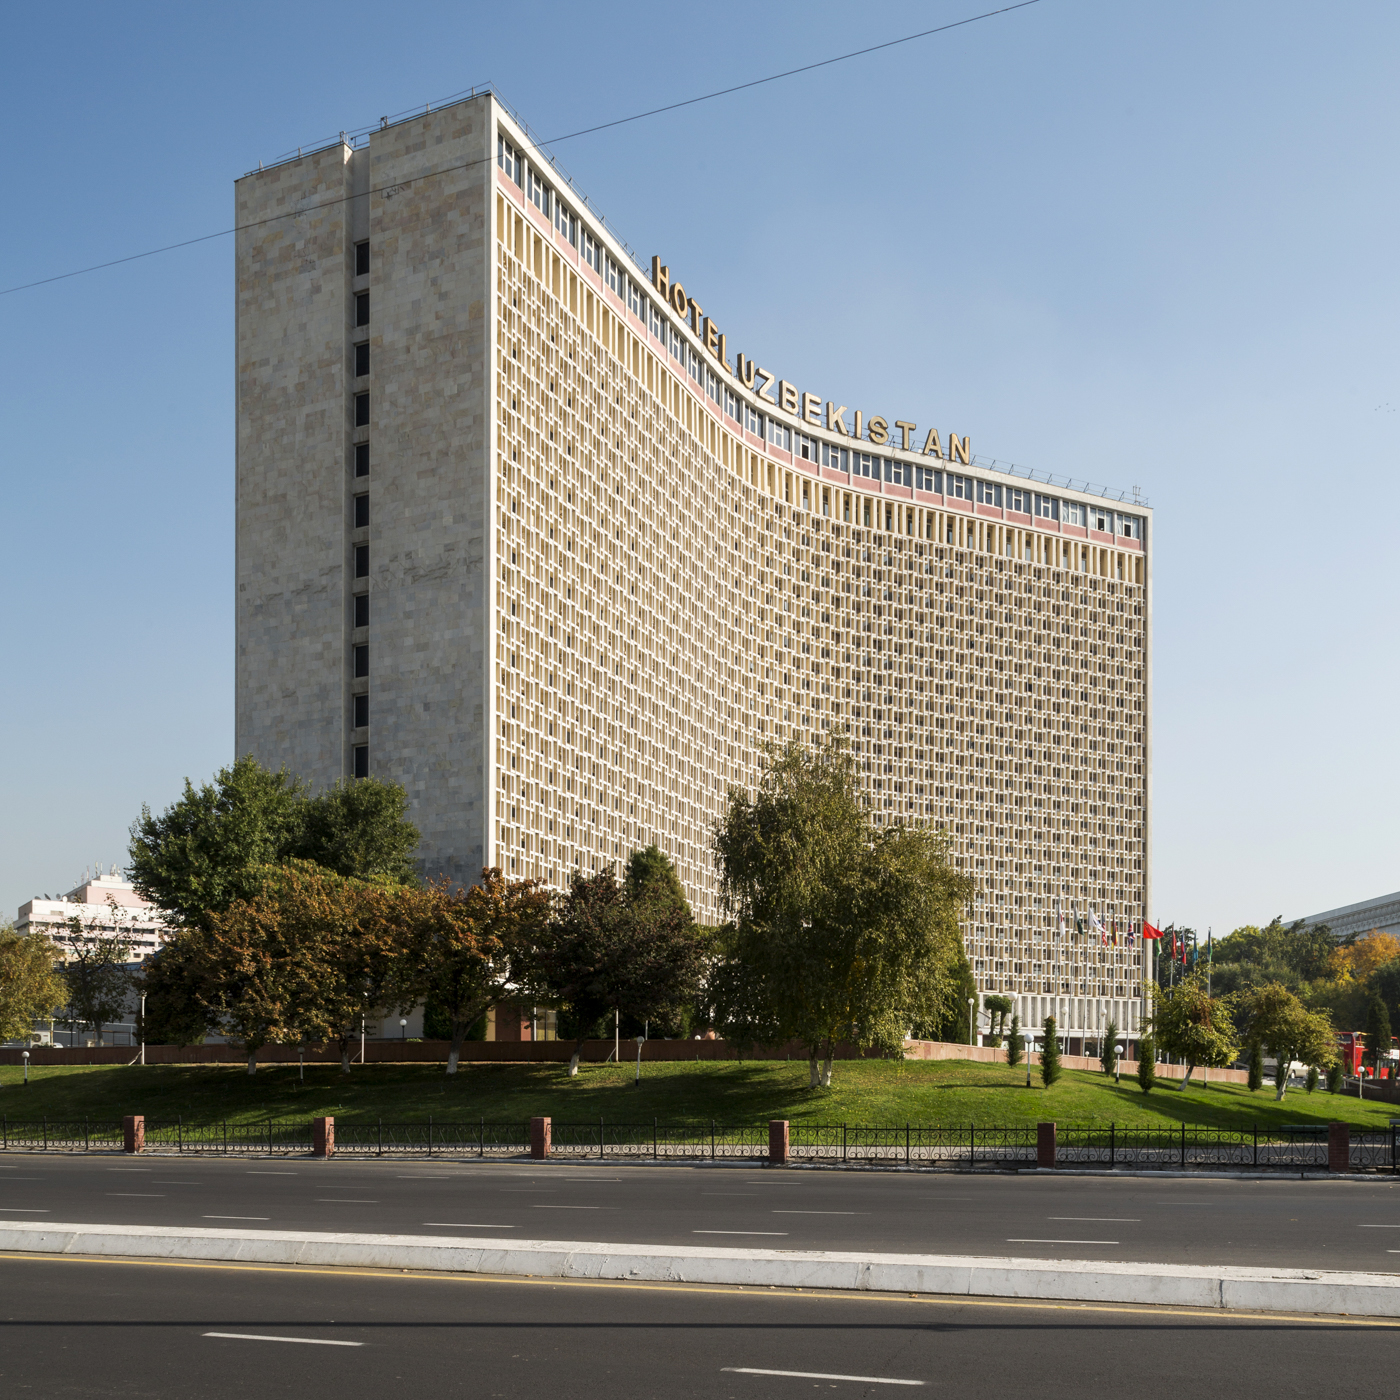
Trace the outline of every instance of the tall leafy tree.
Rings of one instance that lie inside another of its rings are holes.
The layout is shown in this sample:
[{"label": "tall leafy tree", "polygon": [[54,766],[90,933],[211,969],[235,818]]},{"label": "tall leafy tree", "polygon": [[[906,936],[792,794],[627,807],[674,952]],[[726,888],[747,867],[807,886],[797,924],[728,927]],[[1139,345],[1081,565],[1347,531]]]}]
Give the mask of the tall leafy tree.
[{"label": "tall leafy tree", "polygon": [[338,784],[315,797],[285,771],[271,772],[246,755],[197,788],[187,780],[182,797],[157,817],[145,806],[130,831],[129,866],[137,890],[184,925],[202,924],[238,900],[252,900],[262,889],[266,869],[297,860],[309,861],[343,876],[399,882],[411,879],[418,831],[405,817],[406,797],[400,787],[371,778]]},{"label": "tall leafy tree", "polygon": [[418,985],[426,999],[449,1020],[451,1042],[446,1073],[456,1074],[464,1040],[471,1026],[496,1005],[518,994],[534,954],[546,933],[551,899],[538,880],[508,880],[498,868],[484,869],[479,883],[466,889],[453,889],[447,880],[433,881],[424,889],[405,888],[396,893],[392,905],[408,931]]},{"label": "tall leafy tree", "polygon": [[653,843],[632,853],[628,859],[625,871],[624,884],[626,900],[633,906],[650,905],[673,908],[684,912],[687,917],[691,917],[691,910],[676,869],[669,857]]},{"label": "tall leafy tree", "polygon": [[179,930],[143,962],[135,989],[146,996],[143,1036],[147,1043],[186,1046],[201,1044],[212,1027],[209,1010],[200,999],[194,956],[194,947],[199,930]]},{"label": "tall leafy tree", "polygon": [[1252,1046],[1265,1046],[1276,1058],[1275,1083],[1279,1102],[1285,1097],[1289,1067],[1295,1061],[1321,1067],[1332,1063],[1336,1057],[1334,1034],[1329,1017],[1324,1013],[1310,1012],[1294,994],[1280,984],[1275,983],[1255,990],[1248,995],[1243,1003],[1248,1043]]},{"label": "tall leafy tree", "polygon": [[1150,1031],[1144,1029],[1139,1036],[1139,1053],[1137,1065],[1137,1079],[1142,1092],[1147,1096],[1155,1086],[1156,1076],[1155,1066],[1156,1060],[1156,1044]]},{"label": "tall leafy tree", "polygon": [[1237,1055],[1239,1042],[1231,1017],[1234,997],[1230,995],[1213,996],[1207,992],[1204,974],[1192,973],[1169,990],[1156,986],[1152,988],[1154,1008],[1151,1023],[1153,1039],[1167,1053],[1187,1063],[1187,1073],[1180,1086],[1184,1090],[1198,1066],[1219,1067],[1229,1064]]},{"label": "tall leafy tree", "polygon": [[989,1042],[992,1047],[999,1048],[1006,1030],[1007,1018],[1013,1014],[1013,1003],[1010,997],[1004,994],[991,993],[984,995],[983,1004],[989,1015]]},{"label": "tall leafy tree", "polygon": [[767,752],[765,771],[755,792],[731,787],[712,841],[724,899],[734,919],[731,955],[779,1037],[798,1039],[807,1049],[812,1086],[829,1085],[835,1045],[841,1040],[896,1049],[912,1027],[941,1021],[953,1000],[960,939],[958,919],[973,883],[952,869],[945,838],[928,830],[874,826],[860,799],[849,754],[836,743],[810,748],[797,741]]},{"label": "tall leafy tree", "polygon": [[69,998],[69,988],[62,969],[59,953],[52,941],[44,933],[17,934],[11,924],[0,926],[0,1041],[27,1038],[32,1034],[35,1021],[53,1017]]},{"label": "tall leafy tree", "polygon": [[1025,1041],[1020,1029],[1019,1015],[1013,1013],[1010,1033],[1007,1042],[1007,1062],[1009,1066],[1015,1067],[1021,1063],[1024,1055]]},{"label": "tall leafy tree", "polygon": [[67,1001],[59,1018],[69,1030],[76,1031],[89,1026],[95,1031],[98,1044],[102,1043],[103,1025],[124,1017],[130,1003],[135,979],[130,965],[131,944],[120,936],[103,932],[95,919],[86,924],[75,916],[65,921],[67,930],[63,972],[68,991]]},{"label": "tall leafy tree", "polygon": [[573,873],[570,886],[529,957],[528,982],[540,998],[569,1012],[579,1030],[568,1073],[575,1075],[585,1041],[607,1014],[637,1020],[671,1020],[682,1016],[698,994],[705,963],[706,942],[687,911],[661,900],[631,901],[611,864],[595,874]]},{"label": "tall leafy tree", "polygon": [[1118,1048],[1117,1043],[1119,1032],[1116,1020],[1109,1019],[1101,1037],[1100,1054],[1101,1068],[1106,1075],[1114,1075],[1118,1061]]}]

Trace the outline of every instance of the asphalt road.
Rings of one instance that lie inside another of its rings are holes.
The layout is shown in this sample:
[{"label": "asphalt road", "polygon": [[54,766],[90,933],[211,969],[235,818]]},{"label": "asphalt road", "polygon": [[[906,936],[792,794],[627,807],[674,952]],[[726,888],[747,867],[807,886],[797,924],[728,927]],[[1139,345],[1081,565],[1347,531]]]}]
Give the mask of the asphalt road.
[{"label": "asphalt road", "polygon": [[989,1255],[1400,1271],[1400,1181],[1212,1180],[950,1175],[564,1163],[532,1164],[284,1158],[49,1156],[10,1154],[0,1161],[0,1220],[425,1234],[644,1243]]},{"label": "asphalt road", "polygon": [[1043,1305],[994,1300],[920,1299],[733,1289],[513,1280],[370,1272],[2,1256],[0,1262],[1,1311],[0,1388],[6,1396],[226,1399],[231,1394],[260,1396],[496,1397],[565,1396],[578,1400],[652,1396],[758,1400],[835,1395],[952,1394],[963,1400],[1033,1394],[1040,1400],[1130,1394],[1137,1400],[1330,1394],[1342,1379],[1350,1392],[1382,1394],[1391,1386],[1398,1328],[1339,1319],[1273,1318],[1113,1305]]}]

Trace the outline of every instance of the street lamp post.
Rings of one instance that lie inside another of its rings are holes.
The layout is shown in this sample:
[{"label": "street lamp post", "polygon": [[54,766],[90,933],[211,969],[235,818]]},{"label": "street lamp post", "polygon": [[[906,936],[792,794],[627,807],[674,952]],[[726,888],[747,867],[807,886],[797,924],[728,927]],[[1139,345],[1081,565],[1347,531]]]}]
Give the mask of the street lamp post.
[{"label": "street lamp post", "polygon": [[975,1046],[977,1035],[976,1012],[976,996],[968,998],[969,1003],[970,1045]]},{"label": "street lamp post", "polygon": [[143,1067],[146,1063],[145,1054],[144,1027],[144,1023],[146,1004],[146,994],[142,993],[140,999],[140,1047],[139,1062]]},{"label": "street lamp post", "polygon": [[640,1087],[640,1063],[642,1048],[645,1037],[640,1035],[636,1037],[637,1050],[636,1073],[636,1087]]},{"label": "street lamp post", "polygon": [[401,1040],[406,1040],[406,1028],[407,1022],[406,1018],[401,1017],[399,1021],[401,1029]]},{"label": "street lamp post", "polygon": [[29,1079],[29,1068],[30,1052],[25,1049],[22,1053],[24,1076],[24,1085],[27,1086]]}]

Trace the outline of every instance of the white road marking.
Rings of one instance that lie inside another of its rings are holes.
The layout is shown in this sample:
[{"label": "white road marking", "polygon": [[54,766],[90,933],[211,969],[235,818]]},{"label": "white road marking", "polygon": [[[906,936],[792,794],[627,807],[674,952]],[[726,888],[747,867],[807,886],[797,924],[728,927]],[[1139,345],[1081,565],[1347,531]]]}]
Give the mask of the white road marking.
[{"label": "white road marking", "polygon": [[603,1209],[603,1207],[595,1205],[568,1205],[546,1204],[536,1204],[531,1208],[542,1209],[559,1209],[574,1210],[597,1209]]},{"label": "white road marking", "polygon": [[720,1235],[782,1236],[786,1236],[789,1232],[734,1230],[702,1229],[692,1230],[692,1233]]},{"label": "white road marking", "polygon": [[487,1229],[494,1229],[508,1230],[520,1227],[513,1225],[489,1224],[475,1223],[450,1222],[423,1222],[424,1227],[451,1228]]},{"label": "white road marking", "polygon": [[152,1184],[174,1185],[199,1184],[203,1183],[195,1181],[171,1180],[166,1181],[154,1182]]},{"label": "white road marking", "polygon": [[262,1176],[294,1176],[299,1173],[287,1171],[265,1171],[249,1170],[244,1174]]},{"label": "white road marking", "polygon": [[151,1173],[155,1169],[141,1168],[108,1168],[107,1170],[113,1172],[122,1172]]},{"label": "white road marking", "polygon": [[849,1216],[870,1214],[867,1212],[820,1210],[782,1209],[775,1209],[770,1213],[788,1214],[844,1215]]},{"label": "white road marking", "polygon": [[378,1200],[373,1200],[357,1198],[316,1198],[318,1203],[339,1203],[362,1204],[378,1204]]},{"label": "white road marking", "polygon": [[1089,1217],[1047,1217],[1048,1220],[1065,1222],[1106,1223],[1140,1223],[1140,1218]]},{"label": "white road marking", "polygon": [[135,1197],[144,1198],[164,1198],[164,1193],[105,1193],[109,1196],[131,1198]]},{"label": "white road marking", "polygon": [[1379,1228],[1400,1229],[1400,1224],[1361,1224],[1357,1228]]},{"label": "white road marking", "polygon": [[268,1221],[270,1217],[255,1217],[239,1215],[227,1215],[207,1214],[202,1217],[206,1219],[227,1220],[250,1221]]},{"label": "white road marking", "polygon": [[722,1372],[771,1376],[824,1380],[845,1381],[868,1384],[887,1384],[911,1386],[923,1386],[926,1382],[918,1380],[824,1373],[741,1367],[723,1367]]},{"label": "white road marking", "polygon": [[205,1332],[202,1336],[216,1338],[324,1345],[348,1347],[362,1347],[364,1343],[355,1341],[294,1337],[274,1335],[246,1334],[219,1332]]},{"label": "white road marking", "polygon": [[42,1208],[17,1208],[8,1206],[3,1208],[0,1214],[9,1213],[13,1214],[18,1213],[50,1213],[49,1210]]},{"label": "white road marking", "polygon": [[1068,1239],[1041,1239],[1008,1237],[1007,1242],[1032,1243],[1057,1243],[1107,1245],[1116,1245],[1121,1242],[1114,1240]]}]

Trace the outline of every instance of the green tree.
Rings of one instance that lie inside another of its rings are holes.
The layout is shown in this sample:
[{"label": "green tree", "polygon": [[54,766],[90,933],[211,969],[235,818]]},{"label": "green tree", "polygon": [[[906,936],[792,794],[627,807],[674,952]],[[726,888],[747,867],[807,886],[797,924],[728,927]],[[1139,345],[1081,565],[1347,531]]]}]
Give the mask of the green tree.
[{"label": "green tree", "polygon": [[309,861],[347,877],[401,881],[411,878],[411,856],[419,835],[404,816],[406,798],[401,788],[371,778],[338,784],[314,798],[285,770],[273,773],[246,755],[197,788],[187,779],[182,797],[157,817],[145,806],[130,832],[129,859],[131,878],[139,892],[184,925],[200,924],[238,900],[252,900],[262,891],[266,870],[294,860]]},{"label": "green tree", "polygon": [[1137,1066],[1137,1077],[1139,1085],[1144,1095],[1149,1094],[1155,1085],[1156,1075],[1155,1069],[1156,1055],[1156,1047],[1154,1039],[1149,1030],[1139,1034],[1139,1052]]},{"label": "green tree", "polygon": [[67,1002],[58,1018],[71,1032],[93,1027],[98,1045],[102,1044],[104,1024],[122,1018],[128,1008],[135,983],[134,973],[130,966],[131,944],[119,935],[103,932],[95,919],[86,924],[74,915],[66,921],[63,974],[68,990]]},{"label": "green tree", "polygon": [[408,884],[416,880],[414,854],[419,842],[418,828],[406,818],[407,794],[401,786],[369,777],[338,782],[318,795],[303,799],[299,805],[300,829],[285,855],[314,863],[343,876]]},{"label": "green tree", "polygon": [[583,1045],[608,1013],[638,1021],[678,1019],[697,996],[705,964],[706,944],[687,911],[653,898],[631,903],[611,864],[595,874],[573,873],[569,890],[529,955],[527,982],[540,999],[570,1013],[577,1030],[577,1041],[570,1064],[569,1075],[576,1074]]},{"label": "green tree", "polygon": [[446,1073],[457,1073],[463,1044],[472,1027],[494,1006],[517,995],[533,956],[545,936],[550,910],[550,897],[537,880],[508,880],[498,868],[483,869],[480,882],[466,889],[453,889],[447,880],[432,881],[425,889],[403,889],[394,897],[399,919],[405,919],[425,1001],[444,1019],[451,1042]]},{"label": "green tree", "polygon": [[1232,1062],[1238,1053],[1238,1038],[1231,1019],[1234,996],[1212,996],[1207,993],[1204,975],[1193,972],[1169,990],[1158,986],[1152,988],[1154,1008],[1151,1023],[1152,1037],[1165,1052],[1187,1063],[1187,1073],[1180,1087],[1185,1090],[1197,1066],[1222,1067]]},{"label": "green tree", "polygon": [[668,856],[653,843],[644,848],[633,851],[627,862],[624,879],[625,898],[633,908],[654,905],[660,908],[669,907],[683,912],[687,919],[693,915],[674,865]]},{"label": "green tree", "polygon": [[35,1021],[53,1017],[69,998],[69,989],[62,970],[59,951],[45,934],[38,932],[18,935],[10,923],[0,927],[0,1040],[28,1039],[32,1034]]},{"label": "green tree", "polygon": [[984,1006],[989,1014],[989,1044],[994,1048],[999,1048],[1006,1030],[1007,1018],[1013,1014],[1013,1003],[1011,998],[1003,994],[989,993],[983,997]]},{"label": "green tree", "polygon": [[1263,1055],[1262,1046],[1257,1042],[1249,1046],[1247,1087],[1250,1092],[1255,1092],[1262,1086],[1263,1078]]},{"label": "green tree", "polygon": [[940,1023],[951,1009],[961,944],[958,920],[973,883],[951,867],[946,837],[924,829],[874,826],[861,801],[850,757],[839,742],[809,748],[795,741],[766,752],[764,773],[754,793],[731,787],[712,839],[723,897],[734,921],[732,953],[752,981],[755,995],[783,1039],[794,1038],[806,1047],[812,1086],[829,1085],[835,1046],[842,1041],[897,1050],[911,1028]]},{"label": "green tree", "polygon": [[1379,993],[1373,991],[1369,999],[1366,1021],[1366,1047],[1371,1060],[1375,1077],[1379,1080],[1383,1068],[1387,1063],[1391,1048],[1392,1030],[1390,1019],[1384,1002]]},{"label": "green tree", "polygon": [[1007,1043],[1007,1064],[1014,1067],[1020,1064],[1024,1056],[1025,1041],[1019,1027],[1019,1014],[1013,1014],[1010,1034]]},{"label": "green tree", "polygon": [[1328,1093],[1335,1094],[1340,1092],[1344,1084],[1345,1078],[1345,1070],[1339,1058],[1335,1063],[1327,1067],[1327,1077],[1326,1081]]},{"label": "green tree", "polygon": [[1319,1068],[1315,1065],[1309,1065],[1306,1078],[1305,1087],[1307,1093],[1310,1094],[1314,1093],[1319,1083]]},{"label": "green tree", "polygon": [[199,997],[199,983],[192,960],[193,934],[182,930],[177,932],[143,962],[137,981],[137,990],[146,996],[143,1036],[146,1043],[185,1046],[202,1044],[211,1027],[209,1011]]},{"label": "green tree", "polygon": [[1048,1089],[1057,1081],[1061,1073],[1060,1049],[1055,1018],[1049,1015],[1044,1022],[1044,1044],[1040,1059],[1040,1073],[1043,1084]]},{"label": "green tree", "polygon": [[1101,1040],[1101,1052],[1100,1056],[1101,1068],[1106,1075],[1113,1075],[1116,1071],[1118,1059],[1118,1039],[1119,1031],[1116,1020],[1110,1019],[1105,1028]]},{"label": "green tree", "polygon": [[1246,1017],[1246,1037],[1251,1046],[1264,1045],[1276,1058],[1275,1082],[1278,1100],[1282,1100],[1286,1091],[1289,1067],[1295,1061],[1322,1066],[1335,1060],[1334,1035],[1329,1019],[1325,1014],[1308,1011],[1297,997],[1280,984],[1275,983],[1250,993],[1244,1005]]}]

